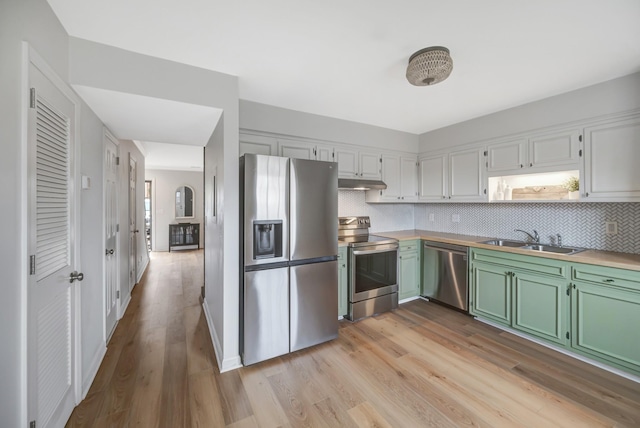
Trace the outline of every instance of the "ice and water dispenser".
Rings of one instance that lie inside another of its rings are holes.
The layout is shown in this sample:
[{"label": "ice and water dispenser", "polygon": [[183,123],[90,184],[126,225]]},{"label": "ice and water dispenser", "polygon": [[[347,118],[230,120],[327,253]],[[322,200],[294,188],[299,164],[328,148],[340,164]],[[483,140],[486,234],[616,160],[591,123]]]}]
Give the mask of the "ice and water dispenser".
[{"label": "ice and water dispenser", "polygon": [[282,228],[283,224],[282,220],[268,220],[264,221],[253,221],[253,257],[255,260],[260,259],[275,258],[282,257]]}]

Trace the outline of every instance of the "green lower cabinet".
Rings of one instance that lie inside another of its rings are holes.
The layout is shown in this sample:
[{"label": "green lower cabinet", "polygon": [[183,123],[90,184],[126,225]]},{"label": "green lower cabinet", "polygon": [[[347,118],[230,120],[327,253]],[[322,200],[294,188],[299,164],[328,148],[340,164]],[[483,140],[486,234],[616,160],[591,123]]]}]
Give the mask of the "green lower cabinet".
[{"label": "green lower cabinet", "polygon": [[506,325],[511,325],[511,279],[507,268],[483,263],[473,263],[471,273],[472,281],[471,285],[470,308],[470,313]]},{"label": "green lower cabinet", "polygon": [[399,245],[399,271],[398,283],[399,289],[398,296],[400,300],[416,297],[420,295],[420,285],[421,281],[420,274],[420,240],[409,240],[405,241],[401,241]]},{"label": "green lower cabinet", "polygon": [[340,247],[338,253],[338,316],[346,316],[348,311],[348,280],[347,257],[347,247]]},{"label": "green lower cabinet", "polygon": [[610,287],[579,282],[574,282],[572,289],[572,335],[571,344],[573,348],[585,354],[640,375],[640,292],[627,290],[623,290]]},{"label": "green lower cabinet", "polygon": [[538,275],[533,275],[516,271],[512,273],[513,308],[512,327],[540,338],[548,340],[563,346],[567,344],[568,338],[568,295],[567,297],[568,284],[566,280],[559,280]]}]

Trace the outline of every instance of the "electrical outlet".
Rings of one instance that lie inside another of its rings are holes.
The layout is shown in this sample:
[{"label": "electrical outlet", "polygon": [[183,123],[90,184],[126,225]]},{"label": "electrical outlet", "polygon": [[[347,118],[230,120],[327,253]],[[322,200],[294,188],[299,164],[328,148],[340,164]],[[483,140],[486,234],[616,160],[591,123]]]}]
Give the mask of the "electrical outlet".
[{"label": "electrical outlet", "polygon": [[429,220],[430,222],[434,222],[435,220],[435,215],[434,213],[430,213],[429,216]]},{"label": "electrical outlet", "polygon": [[461,222],[460,221],[460,215],[458,214],[452,214],[452,222],[457,223]]},{"label": "electrical outlet", "polygon": [[617,222],[613,221],[608,221],[606,222],[605,223],[605,233],[608,235],[617,235],[618,231],[618,227]]}]

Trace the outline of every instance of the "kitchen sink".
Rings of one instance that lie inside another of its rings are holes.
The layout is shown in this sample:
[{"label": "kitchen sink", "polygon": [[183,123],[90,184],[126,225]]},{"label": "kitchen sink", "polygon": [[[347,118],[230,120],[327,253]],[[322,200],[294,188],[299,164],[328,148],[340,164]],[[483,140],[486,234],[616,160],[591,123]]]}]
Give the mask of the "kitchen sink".
[{"label": "kitchen sink", "polygon": [[521,241],[517,241],[503,240],[496,239],[494,240],[490,240],[482,242],[481,243],[483,244],[499,246],[510,247],[514,248],[526,246],[527,244]]},{"label": "kitchen sink", "polygon": [[548,245],[534,244],[536,245],[528,245],[521,247],[522,249],[533,250],[533,251],[546,252],[569,255],[584,251],[584,249],[573,248],[569,247],[559,247]]},{"label": "kitchen sink", "polygon": [[559,247],[550,245],[536,244],[530,244],[520,241],[515,241],[494,239],[481,242],[483,244],[505,247],[517,248],[541,252],[546,252],[559,254],[570,255],[585,251],[585,249],[566,247]]}]

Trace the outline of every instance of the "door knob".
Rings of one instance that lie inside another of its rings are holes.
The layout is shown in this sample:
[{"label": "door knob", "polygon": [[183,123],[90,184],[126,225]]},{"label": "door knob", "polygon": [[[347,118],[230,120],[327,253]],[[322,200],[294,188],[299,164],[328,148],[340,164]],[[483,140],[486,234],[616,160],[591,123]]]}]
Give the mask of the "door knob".
[{"label": "door knob", "polygon": [[72,283],[76,280],[81,281],[82,281],[84,277],[83,273],[79,273],[76,271],[75,271],[70,274],[70,278],[69,282]]}]

